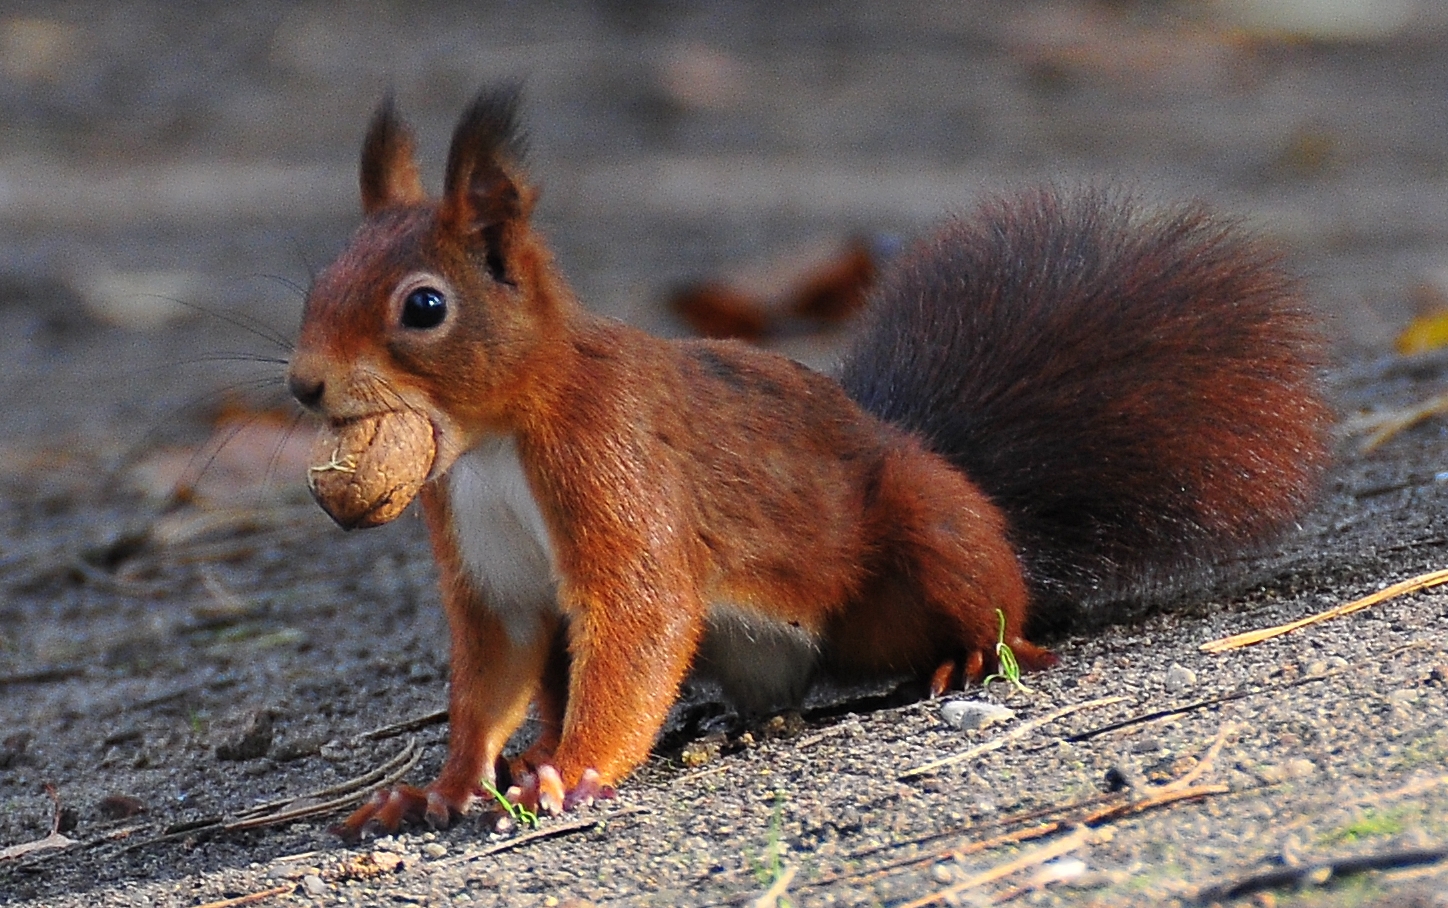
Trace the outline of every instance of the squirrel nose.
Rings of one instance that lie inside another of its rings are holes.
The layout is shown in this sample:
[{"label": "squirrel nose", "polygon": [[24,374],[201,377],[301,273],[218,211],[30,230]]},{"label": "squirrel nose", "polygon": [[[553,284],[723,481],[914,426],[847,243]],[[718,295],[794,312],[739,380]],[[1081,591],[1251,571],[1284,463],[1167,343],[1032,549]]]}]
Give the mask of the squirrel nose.
[{"label": "squirrel nose", "polygon": [[305,408],[309,410],[316,410],[322,401],[325,391],[325,383],[323,379],[305,375],[293,371],[288,377],[287,382],[288,388],[293,397]]}]

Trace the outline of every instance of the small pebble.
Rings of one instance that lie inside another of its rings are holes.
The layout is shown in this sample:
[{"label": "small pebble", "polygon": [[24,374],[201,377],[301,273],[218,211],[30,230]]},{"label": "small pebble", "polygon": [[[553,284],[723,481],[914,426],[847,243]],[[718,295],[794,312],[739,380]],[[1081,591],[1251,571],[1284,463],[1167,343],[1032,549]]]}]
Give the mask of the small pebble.
[{"label": "small pebble", "polygon": [[1042,887],[1056,883],[1079,880],[1087,874],[1088,868],[1084,861],[1073,857],[1063,857],[1044,863],[1032,877],[1032,884],[1038,887]]},{"label": "small pebble", "polygon": [[1280,857],[1281,863],[1286,867],[1300,867],[1306,864],[1306,852],[1300,839],[1295,835],[1288,835],[1282,842]]},{"label": "small pebble", "polygon": [[1197,677],[1194,671],[1177,663],[1173,663],[1166,672],[1164,683],[1167,690],[1174,692],[1193,687],[1197,684]]},{"label": "small pebble", "polygon": [[113,794],[102,798],[96,808],[103,819],[116,820],[129,818],[146,812],[146,806],[140,799],[130,796]]},{"label": "small pebble", "polygon": [[1407,688],[1392,691],[1387,696],[1388,702],[1396,706],[1406,706],[1411,705],[1420,699],[1420,693],[1415,689]]},{"label": "small pebble", "polygon": [[962,730],[973,730],[1008,721],[1016,716],[1016,712],[1006,707],[977,700],[952,700],[943,704],[940,709],[940,714],[943,721],[955,728]]},{"label": "small pebble", "polygon": [[447,847],[441,843],[435,842],[427,842],[422,846],[421,850],[426,857],[435,858],[440,858],[447,854]]},{"label": "small pebble", "polygon": [[1267,784],[1275,784],[1287,781],[1309,777],[1317,771],[1317,767],[1312,761],[1304,759],[1297,759],[1281,764],[1267,764],[1257,769],[1256,774],[1261,781]]},{"label": "small pebble", "polygon": [[397,854],[381,851],[373,851],[371,854],[372,861],[378,868],[385,872],[391,872],[397,870],[404,860]]},{"label": "small pebble", "polygon": [[327,885],[317,874],[308,874],[303,877],[302,884],[307,893],[314,896],[319,896],[324,895],[327,891]]}]

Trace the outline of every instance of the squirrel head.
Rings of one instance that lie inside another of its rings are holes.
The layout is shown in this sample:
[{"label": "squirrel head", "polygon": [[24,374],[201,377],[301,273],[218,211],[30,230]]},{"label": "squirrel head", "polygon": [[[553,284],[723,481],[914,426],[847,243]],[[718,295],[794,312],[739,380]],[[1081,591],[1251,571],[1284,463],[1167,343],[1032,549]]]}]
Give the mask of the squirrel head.
[{"label": "squirrel head", "polygon": [[522,139],[517,126],[518,91],[509,88],[480,93],[460,118],[452,137],[441,198],[430,198],[421,183],[411,132],[398,116],[390,98],[383,101],[372,118],[361,154],[360,187],[364,221],[340,256],[317,276],[307,295],[297,347],[288,370],[288,386],[299,403],[334,425],[403,409],[426,416],[433,428],[439,454],[432,475],[442,474],[455,458],[490,434],[508,432],[520,401],[527,399],[547,357],[542,353],[575,303],[553,268],[550,254],[529,220],[538,193],[522,178]]}]

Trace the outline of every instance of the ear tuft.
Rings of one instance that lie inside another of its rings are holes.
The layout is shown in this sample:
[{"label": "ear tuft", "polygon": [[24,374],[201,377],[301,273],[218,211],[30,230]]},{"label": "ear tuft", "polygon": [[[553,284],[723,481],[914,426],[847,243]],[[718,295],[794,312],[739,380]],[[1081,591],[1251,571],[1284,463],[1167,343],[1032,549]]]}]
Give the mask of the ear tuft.
[{"label": "ear tuft", "polygon": [[525,202],[526,189],[515,177],[523,156],[525,140],[518,125],[519,90],[516,84],[479,92],[461,117],[453,135],[448,156],[442,213],[445,220],[463,234],[494,233],[501,227],[526,217]]},{"label": "ear tuft", "polygon": [[379,105],[372,118],[363,145],[360,170],[360,186],[363,212],[369,216],[384,208],[421,203],[426,199],[415,157],[415,144],[410,130],[397,114],[393,98],[389,93]]},{"label": "ear tuft", "polygon": [[449,179],[460,175],[467,160],[493,160],[499,163],[521,164],[527,141],[519,126],[520,89],[518,85],[510,83],[502,86],[480,91],[473,99],[460,118],[453,135],[448,160],[447,171]]}]

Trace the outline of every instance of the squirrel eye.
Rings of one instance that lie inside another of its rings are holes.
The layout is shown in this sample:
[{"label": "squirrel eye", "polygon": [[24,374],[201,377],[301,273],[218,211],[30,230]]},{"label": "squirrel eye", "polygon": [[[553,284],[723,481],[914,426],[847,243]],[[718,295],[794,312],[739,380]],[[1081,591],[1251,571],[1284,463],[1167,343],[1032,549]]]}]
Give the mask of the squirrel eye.
[{"label": "squirrel eye", "polygon": [[424,286],[411,291],[403,302],[400,320],[404,327],[418,329],[432,329],[442,323],[447,313],[447,302],[442,292],[434,288]]}]

